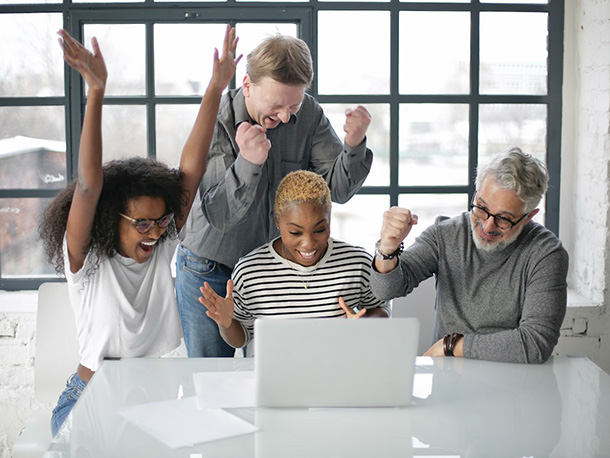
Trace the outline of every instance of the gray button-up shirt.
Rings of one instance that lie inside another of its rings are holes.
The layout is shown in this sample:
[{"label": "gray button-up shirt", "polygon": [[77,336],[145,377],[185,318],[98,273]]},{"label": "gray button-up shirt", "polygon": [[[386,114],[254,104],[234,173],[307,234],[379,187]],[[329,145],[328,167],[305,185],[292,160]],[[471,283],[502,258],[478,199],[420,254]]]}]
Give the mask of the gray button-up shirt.
[{"label": "gray button-up shirt", "polygon": [[330,187],[332,200],[339,203],[347,202],[360,188],[368,175],[372,162],[372,153],[366,146],[366,140],[354,148],[341,142],[319,104],[314,98],[306,93],[300,110],[288,122],[266,132],[271,144],[268,158],[262,166],[254,165],[241,157],[235,138],[237,125],[245,121],[254,124],[247,111],[242,90],[230,91],[223,95],[208,156],[207,168],[186,225],[186,236],[182,243],[185,247],[202,257],[233,267],[239,258],[279,235],[273,216],[275,193],[282,178],[291,171],[302,169],[313,171],[323,176]]}]

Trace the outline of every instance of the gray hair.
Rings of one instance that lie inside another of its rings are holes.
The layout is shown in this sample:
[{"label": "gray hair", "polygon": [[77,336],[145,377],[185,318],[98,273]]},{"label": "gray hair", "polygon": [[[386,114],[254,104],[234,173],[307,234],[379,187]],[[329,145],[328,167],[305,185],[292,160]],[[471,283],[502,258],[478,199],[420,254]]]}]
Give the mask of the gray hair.
[{"label": "gray hair", "polygon": [[499,187],[503,189],[514,190],[517,196],[524,204],[524,212],[528,213],[536,208],[548,188],[548,172],[546,166],[539,160],[529,154],[523,153],[519,147],[511,147],[494,156],[488,161],[477,167],[476,187],[478,190],[487,176],[493,177]]}]

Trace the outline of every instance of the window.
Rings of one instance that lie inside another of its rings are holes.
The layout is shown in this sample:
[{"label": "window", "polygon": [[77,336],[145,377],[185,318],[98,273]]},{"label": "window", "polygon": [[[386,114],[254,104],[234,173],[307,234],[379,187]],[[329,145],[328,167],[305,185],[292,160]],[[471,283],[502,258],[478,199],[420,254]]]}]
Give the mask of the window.
[{"label": "window", "polygon": [[[86,90],[79,76],[65,67],[54,33],[66,23],[71,34],[89,46],[91,36],[97,35],[110,72],[104,110],[104,159],[149,154],[175,166],[196,113],[201,96],[211,73],[211,51],[219,45],[226,22],[236,25],[240,39],[239,52],[246,54],[266,35],[278,32],[302,37],[311,47],[316,73],[311,93],[319,99],[338,134],[342,135],[345,109],[362,103],[374,116],[366,139],[375,156],[372,170],[362,190],[348,204],[333,206],[332,236],[371,249],[379,234],[382,212],[391,205],[407,206],[420,215],[420,223],[408,241],[441,214],[452,216],[466,210],[474,189],[474,171],[479,159],[515,144],[545,160],[551,173],[551,185],[538,220],[557,233],[559,200],[563,18],[563,1],[492,2],[338,1],[284,1],[279,8],[271,1],[168,2],[147,0],[139,2],[72,2],[57,0],[22,1],[0,0],[0,36],[4,51],[0,69],[0,289],[35,289],[41,282],[56,278],[53,268],[46,262],[37,230],[44,207],[75,176],[77,154]],[[240,85],[246,66],[241,64],[232,86]]]}]

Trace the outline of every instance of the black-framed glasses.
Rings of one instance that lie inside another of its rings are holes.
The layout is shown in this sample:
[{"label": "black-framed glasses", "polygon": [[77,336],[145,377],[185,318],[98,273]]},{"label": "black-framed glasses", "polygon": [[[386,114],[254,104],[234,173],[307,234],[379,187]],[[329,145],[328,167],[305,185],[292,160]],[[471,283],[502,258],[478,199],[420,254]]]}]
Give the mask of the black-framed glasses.
[{"label": "black-framed glasses", "polygon": [[[470,204],[470,209],[475,217],[480,220],[486,221],[489,217],[493,217],[495,225],[500,229],[504,231],[508,231],[512,229],[528,215],[528,213],[526,213],[516,221],[513,221],[503,216],[491,214],[488,210],[473,203]],[[472,202],[474,202],[474,195]]]},{"label": "black-framed glasses", "polygon": [[130,221],[135,225],[137,231],[142,234],[146,234],[152,230],[156,224],[163,229],[167,227],[170,224],[174,217],[174,213],[172,212],[158,219],[135,219],[119,212],[120,216],[121,216]]}]

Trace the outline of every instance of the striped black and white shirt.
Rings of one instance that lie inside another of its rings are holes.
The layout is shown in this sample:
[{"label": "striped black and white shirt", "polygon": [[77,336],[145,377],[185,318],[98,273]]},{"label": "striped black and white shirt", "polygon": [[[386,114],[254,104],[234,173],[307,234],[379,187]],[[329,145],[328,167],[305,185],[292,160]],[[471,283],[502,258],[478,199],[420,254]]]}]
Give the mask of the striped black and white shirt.
[{"label": "striped black and white shirt", "polygon": [[390,315],[391,307],[388,302],[379,300],[371,293],[370,284],[372,258],[364,249],[330,238],[328,242],[328,249],[323,257],[316,265],[306,267],[287,260],[278,254],[273,247],[273,241],[256,249],[239,260],[233,272],[234,288],[234,317],[244,328],[246,339],[246,346],[252,339],[253,335],[254,319],[261,317],[284,318],[332,318],[345,317],[345,313],[338,303],[338,297],[342,297],[348,306],[354,309],[382,307]]}]

